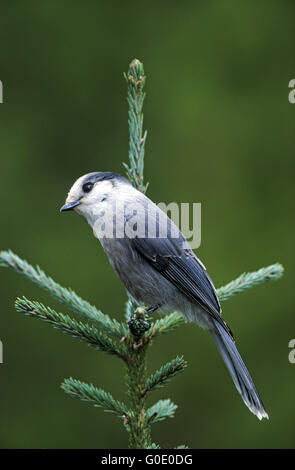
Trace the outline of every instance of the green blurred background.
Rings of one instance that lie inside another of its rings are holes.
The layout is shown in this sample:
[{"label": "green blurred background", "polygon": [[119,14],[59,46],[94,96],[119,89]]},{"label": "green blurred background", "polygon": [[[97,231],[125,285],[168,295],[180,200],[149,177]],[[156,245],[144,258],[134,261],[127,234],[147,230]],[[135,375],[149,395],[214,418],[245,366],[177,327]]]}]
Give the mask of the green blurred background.
[{"label": "green blurred background", "polygon": [[[40,266],[62,284],[68,286],[115,318],[121,319],[126,295],[87,223],[75,214],[61,215],[59,210],[72,183],[79,176],[90,171],[109,170],[123,173],[122,162],[127,159],[128,141],[126,86],[122,74],[135,56],[143,61],[147,77],[147,97],[145,105],[145,126],[148,130],[145,175],[150,184],[149,195],[155,201],[202,202],[202,243],[198,252],[218,288],[241,274],[278,261],[284,264],[286,271],[282,280],[257,287],[223,304],[224,317],[235,333],[238,347],[260,391],[271,419],[260,423],[246,408],[235,389],[209,334],[190,324],[155,342],[147,360],[150,372],[177,355],[184,354],[190,366],[164,389],[154,393],[152,400],[169,397],[179,405],[175,419],[155,424],[152,439],[167,448],[184,443],[193,448],[291,448],[295,442],[295,365],[288,362],[289,340],[295,337],[294,304],[294,106],[288,102],[288,83],[295,75],[294,39],[295,2],[266,0],[258,2],[228,1],[144,2],[74,1],[2,2],[0,9],[1,26],[0,75],[4,88],[4,104],[0,105],[1,199],[1,249],[9,248],[32,263]],[[56,302],[26,279],[5,269],[0,269],[1,299],[0,336],[4,346],[4,364],[0,365],[0,447],[5,448],[121,448],[127,447],[127,435],[116,417],[65,395],[59,388],[63,378],[71,376],[98,385],[114,393],[116,398],[125,399],[123,366],[118,360],[101,354],[41,323],[24,317],[14,311],[14,299],[21,294],[57,307]]]}]

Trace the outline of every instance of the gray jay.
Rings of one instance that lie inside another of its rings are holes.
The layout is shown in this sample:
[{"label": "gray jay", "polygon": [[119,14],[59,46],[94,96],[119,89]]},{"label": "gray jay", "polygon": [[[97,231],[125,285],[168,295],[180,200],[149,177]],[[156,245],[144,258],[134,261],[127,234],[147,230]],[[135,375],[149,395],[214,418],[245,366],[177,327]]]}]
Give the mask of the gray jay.
[{"label": "gray jay", "polygon": [[110,172],[94,172],[80,177],[71,188],[61,211],[73,210],[86,218],[107,255],[114,270],[132,297],[139,302],[142,302],[153,311],[157,309],[161,312],[179,311],[189,320],[210,331],[237,389],[246,405],[260,420],[268,417],[258,392],[248,371],[236,347],[232,333],[222,317],[220,305],[214,285],[204,266],[191,249],[183,234],[167,215],[145,195],[134,188],[130,182],[120,175]]}]

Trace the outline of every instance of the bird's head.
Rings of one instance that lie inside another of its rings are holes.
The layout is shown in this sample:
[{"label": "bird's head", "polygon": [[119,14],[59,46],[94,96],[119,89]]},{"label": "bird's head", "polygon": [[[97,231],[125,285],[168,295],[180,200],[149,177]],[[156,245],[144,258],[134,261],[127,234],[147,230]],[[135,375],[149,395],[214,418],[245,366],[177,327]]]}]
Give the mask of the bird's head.
[{"label": "bird's head", "polygon": [[107,209],[109,205],[113,203],[116,199],[127,196],[128,192],[132,192],[133,187],[125,178],[118,174],[110,172],[94,172],[85,175],[76,180],[69,192],[65,203],[60,210],[61,212],[73,210],[87,218],[89,223],[94,222],[102,211]]}]

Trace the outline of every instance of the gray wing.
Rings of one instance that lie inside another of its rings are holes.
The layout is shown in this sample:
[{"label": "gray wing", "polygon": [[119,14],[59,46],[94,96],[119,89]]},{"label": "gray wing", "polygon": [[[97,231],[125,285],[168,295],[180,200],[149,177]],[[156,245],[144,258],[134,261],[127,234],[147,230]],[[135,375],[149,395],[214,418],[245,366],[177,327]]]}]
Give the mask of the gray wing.
[{"label": "gray wing", "polygon": [[[212,281],[202,264],[194,254],[190,248],[187,248],[188,244],[183,235],[179,231],[179,238],[135,238],[130,240],[134,249],[142,255],[150,265],[160,273],[192,301],[196,302],[216,320],[220,323],[229,334],[233,337],[231,330],[226,324],[221,316],[221,310],[217,294]],[[183,248],[183,243],[186,243],[185,248]]]}]

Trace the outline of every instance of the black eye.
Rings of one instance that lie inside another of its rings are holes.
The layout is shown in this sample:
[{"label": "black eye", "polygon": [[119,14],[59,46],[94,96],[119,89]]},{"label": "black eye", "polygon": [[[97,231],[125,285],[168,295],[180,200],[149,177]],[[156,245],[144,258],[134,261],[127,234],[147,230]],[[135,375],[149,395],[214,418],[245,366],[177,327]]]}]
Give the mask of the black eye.
[{"label": "black eye", "polygon": [[87,183],[85,183],[82,187],[83,191],[86,193],[90,192],[91,191],[93,187],[93,183],[89,182]]}]

